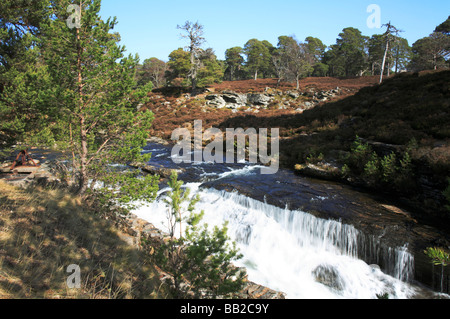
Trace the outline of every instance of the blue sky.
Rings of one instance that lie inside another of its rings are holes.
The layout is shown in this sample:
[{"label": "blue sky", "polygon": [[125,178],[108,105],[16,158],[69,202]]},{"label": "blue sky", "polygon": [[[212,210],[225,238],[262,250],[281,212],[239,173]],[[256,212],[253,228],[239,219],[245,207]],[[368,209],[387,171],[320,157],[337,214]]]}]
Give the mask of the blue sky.
[{"label": "blue sky", "polygon": [[371,14],[367,9],[370,4],[377,4],[381,10],[381,24],[391,21],[397,28],[404,31],[401,36],[407,38],[411,46],[417,40],[428,35],[450,15],[450,0],[368,0],[332,0],[316,1],[294,0],[232,0],[228,1],[204,0],[167,0],[163,1],[145,0],[103,0],[100,14],[105,19],[111,16],[116,16],[119,22],[115,29],[122,37],[121,43],[126,46],[128,53],[138,53],[142,61],[153,56],[166,61],[171,51],[187,45],[186,40],[180,38],[180,31],[176,27],[189,20],[204,25],[206,42],[205,48],[210,47],[214,49],[219,59],[223,59],[226,49],[236,46],[243,46],[250,39],[268,40],[276,47],[280,35],[295,35],[298,40],[303,40],[308,36],[318,37],[327,45],[334,44],[339,33],[346,27],[356,27],[366,36],[383,33],[382,29],[367,27],[367,20]]}]

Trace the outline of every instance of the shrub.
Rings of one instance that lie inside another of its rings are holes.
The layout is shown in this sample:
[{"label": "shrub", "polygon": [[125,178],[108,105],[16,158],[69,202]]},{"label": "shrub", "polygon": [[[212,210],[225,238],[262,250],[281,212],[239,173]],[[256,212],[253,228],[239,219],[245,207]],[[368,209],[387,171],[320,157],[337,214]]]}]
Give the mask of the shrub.
[{"label": "shrub", "polygon": [[[173,293],[176,298],[200,297],[205,298],[230,297],[241,290],[244,282],[245,272],[230,263],[243,257],[238,253],[235,243],[230,243],[227,234],[227,224],[222,228],[216,227],[210,232],[207,224],[200,228],[199,224],[203,218],[204,212],[198,214],[194,212],[196,203],[200,200],[198,195],[192,198],[189,197],[189,189],[182,189],[183,182],[177,180],[177,174],[173,172],[168,184],[171,189],[165,201],[168,208],[169,237],[159,248],[157,252],[157,260],[164,270],[170,273],[173,277],[167,279]],[[175,238],[175,231],[177,224],[179,225],[180,237]],[[186,221],[187,225],[185,233],[182,232],[182,221]],[[183,216],[188,212],[190,213],[190,217]]]},{"label": "shrub", "polygon": [[380,160],[376,153],[374,151],[369,161],[366,164],[364,170],[364,176],[369,179],[369,183],[375,183],[379,181],[380,177]]},{"label": "shrub", "polygon": [[450,265],[450,254],[445,251],[442,248],[430,247],[423,252],[431,259],[432,264],[436,266],[441,266],[441,276],[440,285],[441,291],[443,291],[444,285],[444,267]]},{"label": "shrub", "polygon": [[357,137],[352,146],[351,153],[349,157],[348,164],[350,168],[355,169],[356,173],[361,174],[364,172],[365,166],[372,156],[373,152],[371,148],[367,143],[363,143],[361,139]]},{"label": "shrub", "polygon": [[397,169],[396,162],[396,156],[394,153],[390,153],[392,154],[386,156],[381,160],[382,180],[384,182],[390,182],[394,181]]}]

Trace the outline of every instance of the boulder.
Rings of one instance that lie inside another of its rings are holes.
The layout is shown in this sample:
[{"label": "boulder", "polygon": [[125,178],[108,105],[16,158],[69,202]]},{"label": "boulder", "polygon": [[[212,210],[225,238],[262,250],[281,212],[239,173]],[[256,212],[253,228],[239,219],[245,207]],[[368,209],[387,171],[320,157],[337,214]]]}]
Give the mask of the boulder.
[{"label": "boulder", "polygon": [[339,273],[333,266],[327,265],[320,265],[312,272],[315,279],[316,281],[330,288],[338,291],[342,291],[344,288],[344,284],[341,279],[339,275]]},{"label": "boulder", "polygon": [[294,99],[298,98],[298,97],[301,95],[297,92],[288,91],[286,94],[290,97]]},{"label": "boulder", "polygon": [[218,108],[223,108],[226,106],[226,102],[225,101],[222,97],[221,95],[213,94],[206,96],[207,104],[209,106],[215,107]]},{"label": "boulder", "polygon": [[247,103],[247,96],[244,94],[240,94],[233,92],[228,92],[227,90],[227,93],[223,94],[222,97],[228,105],[229,104],[235,104],[241,106],[245,106]]},{"label": "boulder", "polygon": [[267,106],[272,100],[270,97],[264,94],[252,93],[251,93],[247,95],[247,99],[249,104],[264,106]]},{"label": "boulder", "polygon": [[128,165],[134,168],[139,168],[144,172],[155,175],[158,175],[163,178],[168,178],[171,176],[172,172],[179,172],[178,170],[161,167],[157,167],[152,165],[140,163],[133,163]]}]

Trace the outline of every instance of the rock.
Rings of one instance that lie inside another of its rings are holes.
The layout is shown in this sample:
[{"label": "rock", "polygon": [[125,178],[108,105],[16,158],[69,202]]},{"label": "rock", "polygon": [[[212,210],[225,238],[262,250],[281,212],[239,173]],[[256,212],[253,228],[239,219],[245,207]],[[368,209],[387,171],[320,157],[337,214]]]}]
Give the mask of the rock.
[{"label": "rock", "polygon": [[223,108],[226,106],[226,102],[225,101],[222,97],[221,95],[212,94],[207,96],[206,95],[207,105],[210,106],[218,108]]},{"label": "rock", "polygon": [[345,285],[344,284],[341,279],[339,275],[339,273],[333,266],[327,265],[319,265],[313,272],[316,281],[326,286],[335,290],[340,291],[344,290]]},{"label": "rock", "polygon": [[31,174],[36,172],[41,168],[37,166],[18,166],[13,169],[13,172],[19,174]]},{"label": "rock", "polygon": [[297,164],[295,167],[296,172],[300,174],[305,176],[324,179],[326,180],[339,181],[341,177],[340,169],[328,163],[321,162],[322,163],[312,164],[309,163],[304,165]]},{"label": "rock", "polygon": [[246,96],[249,104],[257,105],[266,106],[270,103],[272,99],[268,96],[264,94],[260,94],[250,93]]},{"label": "rock", "polygon": [[234,92],[229,92],[229,93],[222,95],[222,97],[228,105],[229,104],[236,104],[240,106],[244,106],[247,104],[248,98],[247,100],[247,95],[243,94],[239,94]]},{"label": "rock", "polygon": [[252,282],[248,281],[246,287],[242,290],[241,295],[242,299],[263,299],[267,300],[284,299],[286,297],[284,293],[276,291],[260,285],[256,284]]},{"label": "rock", "polygon": [[298,98],[300,95],[300,94],[296,92],[288,91],[286,94],[290,97],[294,99]]},{"label": "rock", "polygon": [[311,102],[304,102],[302,105],[302,106],[304,110],[308,110],[314,107],[314,104]]},{"label": "rock", "polygon": [[147,142],[152,143],[156,143],[164,145],[169,145],[169,142],[159,137],[154,136],[149,138],[148,137]]},{"label": "rock", "polygon": [[162,167],[158,167],[151,165],[139,163],[132,163],[128,165],[134,168],[139,168],[144,172],[155,175],[158,175],[163,178],[168,178],[171,176],[172,172],[178,172],[178,170],[174,169],[170,169]]}]

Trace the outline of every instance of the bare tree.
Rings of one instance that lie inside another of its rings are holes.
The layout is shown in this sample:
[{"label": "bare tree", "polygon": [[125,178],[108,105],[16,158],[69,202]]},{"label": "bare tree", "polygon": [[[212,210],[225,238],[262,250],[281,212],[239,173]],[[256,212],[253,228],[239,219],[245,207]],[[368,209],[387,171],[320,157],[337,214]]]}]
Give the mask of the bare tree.
[{"label": "bare tree", "polygon": [[380,83],[382,83],[383,79],[384,71],[388,54],[390,51],[391,46],[389,45],[394,42],[399,40],[398,33],[403,32],[404,31],[399,30],[392,25],[390,21],[388,24],[386,24],[382,25],[387,27],[387,31],[385,32],[384,37],[386,41],[386,46],[381,68]]},{"label": "bare tree", "polygon": [[205,41],[204,35],[203,26],[197,22],[193,23],[187,20],[183,26],[177,26],[177,28],[186,32],[186,34],[181,34],[181,37],[189,40],[190,42],[189,46],[187,47],[190,53],[190,57],[191,67],[189,74],[191,80],[192,86],[192,91],[194,92],[197,86],[197,80],[198,70],[200,69],[201,65],[200,57],[202,52],[201,46]]},{"label": "bare tree", "polygon": [[313,57],[308,51],[304,43],[297,42],[293,37],[281,36],[283,37],[279,37],[279,50],[281,55],[278,61],[276,60],[272,61],[276,64],[276,69],[279,69],[279,71],[284,73],[284,77],[288,80],[295,81],[297,90],[299,89],[300,85],[300,79],[308,74],[312,71]]}]

